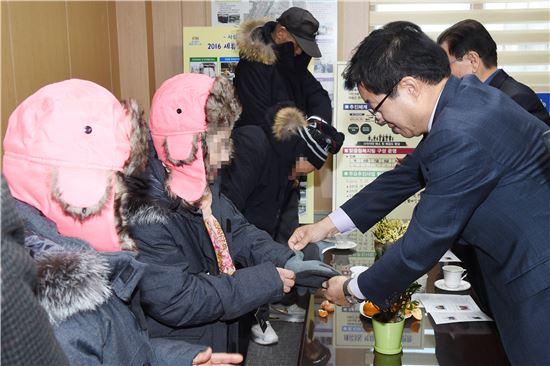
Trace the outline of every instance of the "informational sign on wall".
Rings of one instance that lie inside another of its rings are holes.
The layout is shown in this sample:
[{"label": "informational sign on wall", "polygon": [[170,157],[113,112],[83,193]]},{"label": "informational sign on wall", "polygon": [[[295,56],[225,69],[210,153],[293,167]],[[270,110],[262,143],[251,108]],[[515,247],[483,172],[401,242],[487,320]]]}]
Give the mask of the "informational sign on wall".
[{"label": "informational sign on wall", "polygon": [[[239,51],[236,43],[237,27],[184,27],[183,32],[183,68],[184,72],[188,72],[205,74],[211,77],[224,76],[231,80],[235,77],[235,70],[239,61]],[[301,224],[313,223],[314,219],[314,174],[312,173],[307,176],[307,181],[300,184],[299,220]]]},{"label": "informational sign on wall", "polygon": [[183,30],[183,57],[184,63],[183,68],[184,72],[202,73],[214,77],[222,74],[232,80],[234,76],[234,71],[239,60],[238,50],[236,42],[237,27],[220,28],[204,27],[185,27]]}]

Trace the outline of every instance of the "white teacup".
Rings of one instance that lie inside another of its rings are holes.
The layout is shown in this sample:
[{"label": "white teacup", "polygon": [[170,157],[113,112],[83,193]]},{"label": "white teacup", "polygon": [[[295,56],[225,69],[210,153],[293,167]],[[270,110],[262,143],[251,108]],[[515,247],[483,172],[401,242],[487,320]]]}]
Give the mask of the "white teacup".
[{"label": "white teacup", "polygon": [[446,287],[451,288],[456,288],[460,286],[461,282],[466,276],[466,274],[462,275],[466,270],[460,266],[454,265],[446,265],[442,267],[443,271],[444,281]]}]

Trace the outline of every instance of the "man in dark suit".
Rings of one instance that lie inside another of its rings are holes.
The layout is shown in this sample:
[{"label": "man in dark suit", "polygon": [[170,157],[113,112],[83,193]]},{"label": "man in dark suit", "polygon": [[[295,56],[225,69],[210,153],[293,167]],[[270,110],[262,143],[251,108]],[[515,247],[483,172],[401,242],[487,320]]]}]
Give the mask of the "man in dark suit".
[{"label": "man in dark suit", "polygon": [[[382,307],[387,306],[386,300],[401,292],[411,283],[434,266],[449,247],[460,238],[475,246],[493,314],[508,356],[513,364],[549,364],[550,322],[546,308],[550,301],[550,174],[550,157],[543,144],[542,135],[549,127],[514,103],[509,103],[506,95],[483,84],[475,76],[465,76],[461,81],[450,75],[449,63],[444,51],[416,27],[406,27],[375,30],[360,44],[345,72],[346,88],[358,86],[359,92],[379,122],[387,124],[394,132],[406,137],[426,135],[415,151],[404,159],[400,166],[382,175],[319,223],[299,228],[289,240],[289,246],[298,250],[309,242],[320,240],[331,234],[357,228],[363,232],[401,203],[405,192],[413,193],[426,185],[406,233],[371,267],[355,279],[338,276],[328,281],[325,297],[342,305],[354,300],[367,298]],[[385,195],[386,201],[376,200],[377,194]],[[523,121],[518,129],[517,120]]]},{"label": "man in dark suit", "polygon": [[483,82],[500,90],[511,97],[518,104],[550,126],[550,116],[540,99],[531,88],[515,80],[503,70],[497,68],[497,50],[496,43],[483,25],[476,20],[468,19],[459,22],[442,32],[437,39],[437,43],[444,49],[448,56],[452,74],[457,77],[462,77],[469,74],[474,74]]}]

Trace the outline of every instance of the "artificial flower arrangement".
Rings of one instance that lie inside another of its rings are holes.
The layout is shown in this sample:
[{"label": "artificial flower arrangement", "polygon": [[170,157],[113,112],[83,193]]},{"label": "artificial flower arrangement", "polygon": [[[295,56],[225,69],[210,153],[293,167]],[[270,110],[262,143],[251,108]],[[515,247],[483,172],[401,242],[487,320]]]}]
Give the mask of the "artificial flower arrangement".
[{"label": "artificial flower arrangement", "polygon": [[[411,301],[412,295],[422,287],[419,283],[415,282],[401,293],[386,301],[388,306],[382,310],[377,307],[373,304],[368,302],[363,305],[363,309],[364,313],[369,314],[377,321],[385,323],[394,323],[402,320],[411,315],[420,320],[422,317],[422,313],[418,306],[418,300]],[[376,224],[373,230],[375,246],[376,256],[375,260],[378,260],[390,246],[394,244],[406,231],[410,222],[407,220],[391,219],[385,218]]]},{"label": "artificial flower arrangement", "polygon": [[376,254],[375,260],[377,259],[392,245],[405,233],[407,229],[409,224],[408,220],[393,219],[383,218],[374,227],[372,231],[374,238],[374,247]]}]

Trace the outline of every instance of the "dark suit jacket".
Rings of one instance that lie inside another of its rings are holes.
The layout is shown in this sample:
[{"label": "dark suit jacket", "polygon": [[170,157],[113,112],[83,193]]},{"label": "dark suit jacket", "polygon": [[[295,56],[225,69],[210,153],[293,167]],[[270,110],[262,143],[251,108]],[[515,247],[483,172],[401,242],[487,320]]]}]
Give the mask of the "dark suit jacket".
[{"label": "dark suit jacket", "polygon": [[499,69],[492,80],[490,81],[489,85],[498,89],[508,95],[517,103],[529,112],[550,126],[550,115],[535,92],[527,86],[517,81],[506,73],[503,69]]},{"label": "dark suit jacket", "polygon": [[[342,207],[359,229],[364,231],[377,221],[378,216],[389,212],[409,194],[422,188],[422,177],[426,188],[415,210],[407,233],[376,263],[359,277],[359,285],[363,294],[382,307],[386,298],[402,291],[412,282],[433,267],[448,248],[460,238],[475,246],[494,316],[508,354],[513,363],[548,364],[550,359],[547,347],[550,342],[550,323],[545,304],[550,304],[550,181],[550,156],[544,148],[541,135],[549,128],[515,103],[509,103],[505,94],[481,84],[475,76],[467,76],[461,81],[451,76],[445,87],[438,104],[431,132],[401,166],[384,174],[348,201]],[[374,197],[378,192],[389,199],[383,201]],[[420,172],[413,167],[420,165]]]}]

